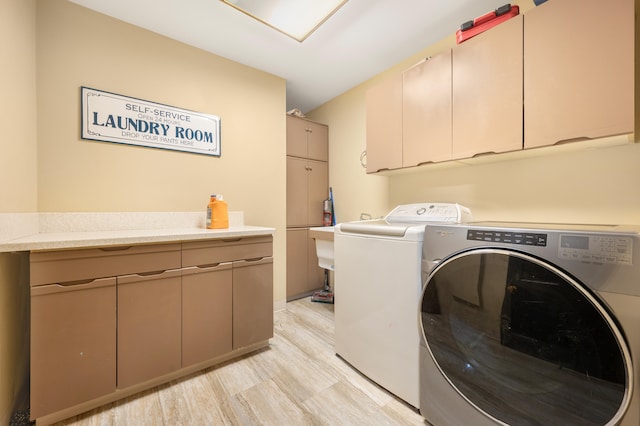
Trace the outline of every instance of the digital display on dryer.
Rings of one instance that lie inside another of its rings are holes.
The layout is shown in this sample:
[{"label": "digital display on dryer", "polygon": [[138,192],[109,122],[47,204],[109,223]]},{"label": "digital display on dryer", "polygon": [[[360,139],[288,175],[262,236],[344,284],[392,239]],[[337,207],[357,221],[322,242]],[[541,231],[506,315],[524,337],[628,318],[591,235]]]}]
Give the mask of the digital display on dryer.
[{"label": "digital display on dryer", "polygon": [[589,249],[589,237],[585,236],[567,235],[562,235],[560,244],[562,248],[567,248],[587,250]]}]

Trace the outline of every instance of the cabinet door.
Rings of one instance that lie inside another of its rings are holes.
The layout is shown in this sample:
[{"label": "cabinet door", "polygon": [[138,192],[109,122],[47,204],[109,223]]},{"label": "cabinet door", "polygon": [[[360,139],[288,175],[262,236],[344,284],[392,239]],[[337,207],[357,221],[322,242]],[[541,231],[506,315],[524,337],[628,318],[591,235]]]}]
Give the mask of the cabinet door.
[{"label": "cabinet door", "polygon": [[287,122],[287,155],[302,158],[306,158],[324,161],[328,161],[328,127],[323,124],[317,123],[301,118],[287,115],[286,124]]},{"label": "cabinet door", "polygon": [[54,284],[31,288],[31,365],[30,408],[32,418],[37,418],[116,391],[116,278],[103,278],[84,284],[66,286]]},{"label": "cabinet door", "polygon": [[308,232],[307,228],[300,228],[296,229],[287,229],[287,277],[286,288],[287,300],[292,300],[301,295],[306,294],[307,290],[308,269],[307,265],[308,261],[307,240],[306,242]]},{"label": "cabinet door", "polygon": [[287,155],[303,158],[307,158],[307,124],[305,120],[293,116],[287,115],[286,118],[286,141],[287,147],[286,151]]},{"label": "cabinet door", "polygon": [[307,158],[322,161],[328,161],[328,126],[319,123],[307,122],[308,127],[307,136]]},{"label": "cabinet door", "polygon": [[323,201],[328,198],[328,164],[324,162],[309,160],[307,164],[308,170],[308,194],[307,217],[306,225],[313,226],[321,226],[323,217]]},{"label": "cabinet door", "polygon": [[223,354],[231,352],[232,348],[232,263],[228,262],[213,266],[191,267],[182,269],[182,367],[187,366],[212,359]]},{"label": "cabinet door", "polygon": [[399,74],[388,79],[369,89],[366,94],[366,139],[367,173],[373,173],[387,169],[397,169],[402,167],[402,75]]},{"label": "cabinet door", "polygon": [[323,286],[324,270],[318,266],[318,262],[315,247],[315,241],[309,237],[309,228],[287,229],[287,300],[293,300],[300,297],[307,296],[310,292],[321,289]]},{"label": "cabinet door", "polygon": [[593,138],[634,132],[634,3],[630,0],[601,1],[597,0],[554,0],[525,13],[524,52],[525,149],[584,138]]},{"label": "cabinet door", "polygon": [[287,157],[287,174],[286,179],[287,183],[287,187],[286,191],[287,195],[287,226],[306,226],[308,223],[308,176],[309,172],[308,167],[307,160],[293,157]]},{"label": "cabinet door", "polygon": [[130,275],[118,277],[117,288],[118,318],[117,355],[118,362],[117,383],[118,388],[123,388],[155,378],[179,369],[181,365],[181,271],[176,269],[153,275]]},{"label": "cabinet door", "polygon": [[326,162],[301,159],[293,157],[287,157],[287,227],[302,226],[320,226],[322,223],[322,201],[328,197],[328,166]]},{"label": "cabinet door", "polygon": [[319,266],[318,262],[318,258],[316,250],[316,243],[314,239],[310,237],[308,229],[306,233],[307,255],[307,292],[310,292],[322,289],[324,285],[324,269]]},{"label": "cabinet door", "polygon": [[273,258],[265,258],[254,261],[249,260],[233,262],[233,349],[240,348],[267,340],[273,337]]},{"label": "cabinet door", "polygon": [[403,167],[416,166],[425,163],[444,161],[451,159],[452,151],[452,131],[451,110],[452,100],[451,50],[442,53],[427,59],[413,67],[403,73],[403,110],[402,114],[403,132]]},{"label": "cabinet door", "polygon": [[480,154],[505,152],[523,149],[523,118],[522,105],[523,101],[522,28],[522,15],[519,15],[453,48],[453,158],[469,158]]}]

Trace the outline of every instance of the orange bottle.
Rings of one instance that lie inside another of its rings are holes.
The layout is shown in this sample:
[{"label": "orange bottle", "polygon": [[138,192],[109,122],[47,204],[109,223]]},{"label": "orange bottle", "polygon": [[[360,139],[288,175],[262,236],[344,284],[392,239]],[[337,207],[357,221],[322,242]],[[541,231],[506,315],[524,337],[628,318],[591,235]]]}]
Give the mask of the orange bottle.
[{"label": "orange bottle", "polygon": [[225,229],[229,227],[228,216],[228,207],[227,202],[223,200],[222,195],[212,195],[209,203],[207,207],[207,228],[212,229]]}]

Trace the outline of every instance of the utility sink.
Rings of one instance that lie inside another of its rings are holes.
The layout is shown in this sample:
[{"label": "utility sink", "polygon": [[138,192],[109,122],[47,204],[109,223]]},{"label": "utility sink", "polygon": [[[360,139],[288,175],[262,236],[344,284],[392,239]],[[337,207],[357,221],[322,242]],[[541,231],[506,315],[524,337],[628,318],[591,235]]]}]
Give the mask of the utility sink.
[{"label": "utility sink", "polygon": [[316,246],[316,251],[318,259],[318,263],[321,268],[333,271],[334,269],[334,226],[328,226],[326,227],[315,227],[309,228],[309,236],[315,240]]}]

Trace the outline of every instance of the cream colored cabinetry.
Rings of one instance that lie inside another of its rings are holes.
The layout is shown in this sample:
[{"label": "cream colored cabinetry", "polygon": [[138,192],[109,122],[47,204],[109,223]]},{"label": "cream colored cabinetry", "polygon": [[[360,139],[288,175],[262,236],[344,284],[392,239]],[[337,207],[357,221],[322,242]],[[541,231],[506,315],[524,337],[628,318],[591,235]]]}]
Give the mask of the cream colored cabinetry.
[{"label": "cream colored cabinetry", "polygon": [[287,157],[287,227],[296,227],[321,226],[323,217],[322,206],[323,200],[327,198],[328,194],[328,163],[324,162],[294,157]]},{"label": "cream colored cabinetry", "polygon": [[118,322],[117,345],[117,388],[125,388],[179,370],[181,366],[181,275],[180,268],[147,275],[133,274],[118,277],[117,288],[117,314]]},{"label": "cream colored cabinetry", "polygon": [[308,246],[314,242],[308,238],[308,227],[321,226],[323,218],[323,202],[328,196],[328,126],[287,115],[287,281],[287,301],[302,297],[322,287],[323,270],[318,266],[314,251],[309,251]]},{"label": "cream colored cabinetry", "polygon": [[451,49],[424,60],[403,73],[402,100],[402,167],[409,167],[428,163],[450,160],[452,155],[452,85],[452,74]]},{"label": "cream colored cabinetry", "polygon": [[519,15],[453,48],[453,159],[469,158],[486,153],[499,153],[523,149],[522,130],[523,126],[522,109],[522,53],[522,16]]},{"label": "cream colored cabinetry", "polygon": [[73,284],[63,283],[38,286],[31,289],[31,400],[30,406],[31,415],[35,418],[114,392],[116,388],[116,278],[95,279],[83,284]]},{"label": "cream colored cabinetry", "polygon": [[287,230],[287,259],[288,263],[287,272],[287,292],[288,298],[293,299],[307,295],[311,292],[323,286],[324,274],[324,270],[318,266],[315,241],[310,237],[308,228],[300,228]]},{"label": "cream colored cabinetry", "polygon": [[432,57],[370,89],[367,93],[367,173],[456,159],[468,158],[482,154],[504,152],[522,149],[522,17],[518,16],[460,45]]},{"label": "cream colored cabinetry", "polygon": [[36,419],[63,411],[69,415],[86,410],[181,376],[265,344],[273,335],[273,295],[272,236],[260,236],[218,240],[106,248],[31,252],[30,257],[31,310],[31,418]]},{"label": "cream colored cabinetry", "polygon": [[402,151],[403,125],[402,121],[403,91],[402,75],[397,75],[389,78],[369,89],[366,94],[366,173],[373,173],[385,170],[392,170],[401,168],[403,164]]},{"label": "cream colored cabinetry", "polygon": [[255,344],[273,337],[273,292],[272,237],[254,237],[228,240],[215,240],[184,243],[182,261],[190,275],[194,267],[209,271],[199,278],[201,283],[193,283],[194,278],[189,278],[187,282],[183,282],[183,299],[186,290],[188,296],[183,302],[183,337],[188,327],[187,339],[183,338],[183,364],[185,356],[189,364],[208,359],[225,352]]},{"label": "cream colored cabinetry", "polygon": [[236,349],[255,344],[273,338],[273,285],[272,281],[273,271],[272,257],[265,258],[235,261],[233,265],[233,348]]},{"label": "cream colored cabinetry", "polygon": [[547,2],[526,13],[524,17],[524,138],[525,148],[538,147],[568,141],[632,133],[634,128],[634,3],[630,0],[599,1],[595,0],[556,0]]},{"label": "cream colored cabinetry", "polygon": [[182,275],[182,365],[186,367],[195,364],[211,359],[229,352],[233,349],[232,340],[233,275],[231,262],[223,262],[183,268]]},{"label": "cream colored cabinetry", "polygon": [[328,127],[323,124],[310,121],[303,118],[287,115],[286,120],[287,128],[286,132],[287,138],[287,155],[292,156],[323,161],[328,161]]},{"label": "cream colored cabinetry", "polygon": [[[147,246],[119,247],[111,249],[94,249],[33,252],[30,256],[31,312],[31,416],[35,418],[115,392],[117,384],[117,361],[116,346],[117,306],[116,289],[118,276],[133,273],[145,273],[180,267],[180,244],[160,244]],[[132,354],[144,359],[144,354]]]},{"label": "cream colored cabinetry", "polygon": [[[540,5],[452,48],[452,159],[464,159],[486,154],[521,150],[568,142],[634,133],[635,120],[635,4],[630,0],[601,1],[555,0]],[[395,76],[367,92],[367,173],[412,166],[435,161],[445,161],[446,157],[427,152],[426,135],[440,131],[431,118],[443,115],[425,100],[427,72],[431,65],[426,61],[404,72],[404,89]],[[446,150],[447,134],[436,136],[443,141],[441,147]],[[398,101],[404,104],[403,113],[399,113]],[[441,99],[441,104],[446,111],[447,101]],[[434,84],[440,77],[431,74]],[[397,89],[403,90],[402,97],[397,96]],[[447,83],[440,83],[440,88],[448,87]],[[402,131],[398,130],[397,123],[402,123]]]}]

